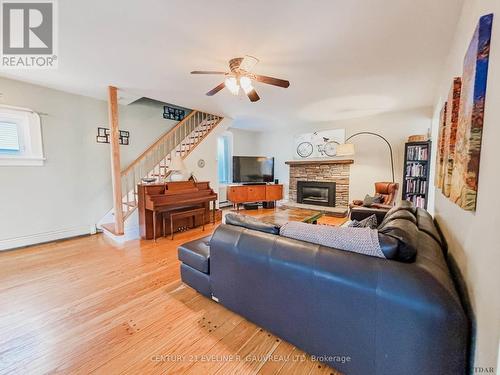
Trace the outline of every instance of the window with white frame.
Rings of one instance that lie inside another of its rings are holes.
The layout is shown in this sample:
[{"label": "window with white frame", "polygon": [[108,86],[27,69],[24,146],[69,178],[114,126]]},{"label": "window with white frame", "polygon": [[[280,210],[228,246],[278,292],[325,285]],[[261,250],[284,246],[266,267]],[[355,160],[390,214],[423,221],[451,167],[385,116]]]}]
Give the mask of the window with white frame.
[{"label": "window with white frame", "polygon": [[5,153],[19,153],[20,151],[19,133],[17,124],[8,122],[0,122],[0,152]]},{"label": "window with white frame", "polygon": [[231,177],[232,171],[231,169],[232,165],[232,138],[230,133],[226,132],[226,134],[224,134],[218,138],[217,151],[218,175],[219,183],[224,184],[228,184],[231,182],[232,176]]},{"label": "window with white frame", "polygon": [[8,106],[0,105],[0,166],[39,166],[43,165],[44,158],[43,154],[41,130],[40,118],[38,114],[28,109]]}]

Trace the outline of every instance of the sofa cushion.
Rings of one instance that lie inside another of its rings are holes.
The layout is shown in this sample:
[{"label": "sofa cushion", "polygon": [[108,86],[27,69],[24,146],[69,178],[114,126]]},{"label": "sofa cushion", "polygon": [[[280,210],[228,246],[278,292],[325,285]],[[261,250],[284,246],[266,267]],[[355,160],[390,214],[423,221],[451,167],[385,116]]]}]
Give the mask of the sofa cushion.
[{"label": "sofa cushion", "polygon": [[[410,201],[402,200],[400,204],[389,209],[385,215],[384,220],[380,221],[381,225],[390,220],[394,216],[392,215],[397,215],[396,218],[402,218],[410,220],[416,223],[416,219],[415,215],[416,213],[416,209]],[[410,214],[411,216],[407,215]]]},{"label": "sofa cushion", "polygon": [[421,208],[417,208],[416,215],[417,219],[417,223],[418,229],[426,233],[431,236],[435,240],[436,240],[441,247],[443,246],[443,241],[434,223],[432,216],[425,210]]},{"label": "sofa cushion", "polygon": [[267,233],[274,234],[279,234],[280,230],[280,227],[274,224],[265,223],[253,217],[245,215],[239,214],[226,214],[225,217],[225,222],[226,224],[238,226]]},{"label": "sofa cushion", "polygon": [[386,215],[384,219],[380,224],[380,226],[382,226],[393,220],[400,219],[408,220],[416,225],[417,221],[417,220],[415,216],[409,211],[405,209],[399,209],[401,210],[394,211],[391,213]]},{"label": "sofa cushion", "polygon": [[381,258],[386,258],[379,244],[377,231],[369,228],[336,227],[325,225],[317,225],[299,222],[289,222],[280,227],[280,234],[281,236],[325,246],[337,249],[359,253],[364,255],[373,256]]},{"label": "sofa cushion", "polygon": [[418,235],[419,231],[416,225],[409,220],[403,219],[394,219],[381,224],[378,229],[379,233],[392,237],[398,241],[398,250],[393,259],[403,262],[410,262],[414,261],[417,253],[418,241]]},{"label": "sofa cushion", "polygon": [[388,217],[389,216],[396,212],[401,210],[405,210],[409,212],[414,215],[415,215],[416,211],[416,207],[413,204],[413,203],[406,200],[402,200],[399,204],[391,208],[387,213]]},{"label": "sofa cushion", "polygon": [[178,259],[185,264],[201,272],[208,274],[209,272],[210,243],[211,236],[207,236],[193,241],[188,242],[179,246],[178,251]]}]

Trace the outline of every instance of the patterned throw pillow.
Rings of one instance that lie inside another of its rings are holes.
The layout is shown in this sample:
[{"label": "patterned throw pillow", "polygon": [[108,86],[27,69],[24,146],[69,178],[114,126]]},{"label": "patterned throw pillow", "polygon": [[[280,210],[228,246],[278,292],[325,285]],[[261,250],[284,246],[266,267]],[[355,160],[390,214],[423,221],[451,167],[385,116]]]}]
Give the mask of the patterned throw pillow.
[{"label": "patterned throw pillow", "polygon": [[371,195],[366,195],[363,201],[363,206],[366,207],[370,207],[374,202],[374,197],[370,196]]},{"label": "patterned throw pillow", "polygon": [[384,202],[384,198],[382,195],[378,194],[374,196],[366,195],[363,201],[363,206],[365,207],[369,207],[377,203],[382,203]]},{"label": "patterned throw pillow", "polygon": [[354,220],[350,221],[349,227],[367,227],[372,229],[376,229],[378,225],[378,223],[377,218],[375,214],[372,215],[360,221]]}]

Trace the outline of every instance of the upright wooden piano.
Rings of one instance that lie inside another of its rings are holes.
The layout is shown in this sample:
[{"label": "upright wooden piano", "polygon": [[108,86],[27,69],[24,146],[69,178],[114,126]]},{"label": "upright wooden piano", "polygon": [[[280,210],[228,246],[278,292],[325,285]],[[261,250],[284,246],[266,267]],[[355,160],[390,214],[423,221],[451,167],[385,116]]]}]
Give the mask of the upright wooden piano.
[{"label": "upright wooden piano", "polygon": [[[170,220],[168,212],[185,208],[201,207],[205,207],[205,223],[215,222],[215,215],[217,195],[210,187],[208,182],[181,181],[183,182],[173,182],[150,184],[138,184],[138,203],[140,234],[142,239],[153,239],[154,227],[156,230],[156,238],[170,234]],[[189,218],[183,221],[175,222],[174,232],[177,228],[189,225]],[[195,226],[202,225],[202,215],[194,217]],[[166,226],[163,225],[163,214],[165,214]],[[212,209],[212,215],[209,213]]]}]

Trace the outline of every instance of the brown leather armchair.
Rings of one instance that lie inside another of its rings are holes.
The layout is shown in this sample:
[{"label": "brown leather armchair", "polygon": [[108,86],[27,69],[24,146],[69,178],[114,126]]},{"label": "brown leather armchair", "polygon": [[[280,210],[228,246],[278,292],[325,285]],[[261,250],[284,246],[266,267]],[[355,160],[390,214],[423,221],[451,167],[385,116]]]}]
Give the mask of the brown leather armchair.
[{"label": "brown leather armchair", "polygon": [[350,205],[350,216],[351,220],[361,220],[370,215],[376,214],[378,221],[381,222],[387,211],[394,206],[399,188],[399,184],[390,182],[375,182],[375,195],[380,195],[384,197],[383,203],[374,203],[368,207],[363,207],[363,200],[354,200]]},{"label": "brown leather armchair", "polygon": [[[379,203],[375,203],[369,206],[375,208],[386,208],[390,209],[395,203],[396,198],[399,187],[399,183],[385,182],[375,182],[375,195],[381,196],[385,197],[384,198],[383,202]],[[356,206],[363,206],[363,200],[354,200],[351,205],[351,207]]]}]

